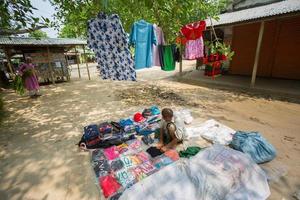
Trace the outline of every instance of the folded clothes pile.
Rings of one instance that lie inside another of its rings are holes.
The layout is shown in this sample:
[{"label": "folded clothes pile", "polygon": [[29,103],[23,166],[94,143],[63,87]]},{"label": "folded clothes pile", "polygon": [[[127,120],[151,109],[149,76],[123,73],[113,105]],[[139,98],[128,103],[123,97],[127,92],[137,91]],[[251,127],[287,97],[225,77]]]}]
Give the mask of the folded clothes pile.
[{"label": "folded clothes pile", "polygon": [[110,121],[112,122],[105,122],[98,124],[92,124],[85,127],[84,128],[83,136],[82,137],[78,144],[81,147],[85,149],[104,148],[109,147],[113,145],[118,145],[129,140],[134,139],[136,134],[143,135],[147,135],[155,132],[160,127],[159,123],[161,119],[159,107],[155,106],[150,107],[152,108],[147,108],[141,113],[134,113],[133,117],[122,119],[118,122]]},{"label": "folded clothes pile", "polygon": [[134,140],[130,140],[120,145],[116,146],[112,146],[108,148],[102,149],[97,149],[92,152],[92,164],[100,187],[105,198],[116,199],[116,197],[119,197],[122,192],[136,183],[151,175],[166,166],[173,163],[179,159],[179,155],[175,150],[171,150],[161,154],[153,159],[148,153],[143,150],[142,142],[136,139]]}]

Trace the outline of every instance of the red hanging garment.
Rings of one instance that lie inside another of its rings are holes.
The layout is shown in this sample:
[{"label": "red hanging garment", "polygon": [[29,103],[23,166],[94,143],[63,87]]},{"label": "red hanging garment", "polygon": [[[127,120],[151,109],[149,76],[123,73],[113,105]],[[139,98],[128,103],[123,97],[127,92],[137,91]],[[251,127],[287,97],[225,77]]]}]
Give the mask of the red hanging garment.
[{"label": "red hanging garment", "polygon": [[201,37],[202,37],[202,30],[203,32],[206,28],[206,22],[204,21],[199,21],[197,22],[191,23],[186,25],[181,28],[181,33],[185,36],[187,40],[195,40]]}]

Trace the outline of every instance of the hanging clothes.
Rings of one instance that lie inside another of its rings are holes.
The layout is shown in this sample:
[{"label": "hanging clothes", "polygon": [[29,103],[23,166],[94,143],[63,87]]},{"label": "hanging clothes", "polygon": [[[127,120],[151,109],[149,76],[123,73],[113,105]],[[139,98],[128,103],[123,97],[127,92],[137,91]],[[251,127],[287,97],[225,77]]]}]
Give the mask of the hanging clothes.
[{"label": "hanging clothes", "polygon": [[98,64],[98,68],[100,72],[100,76],[104,79],[121,80],[127,80],[136,81],[136,73],[134,67],[134,63],[131,55],[129,49],[128,37],[125,32],[119,18],[118,14],[107,15],[101,12],[97,16],[97,17],[88,21],[88,29],[87,40],[89,48],[93,50],[96,56],[96,59]]},{"label": "hanging clothes", "polygon": [[181,57],[180,49],[175,45],[173,45],[173,49],[174,61],[176,62],[180,62],[180,55]]},{"label": "hanging clothes", "polygon": [[164,67],[164,63],[163,52],[163,46],[165,45],[158,45],[159,56],[159,60],[161,64],[161,69],[165,68]]},{"label": "hanging clothes", "polygon": [[156,35],[154,31],[153,25],[143,20],[134,23],[132,27],[130,38],[130,43],[135,46],[135,68],[137,69],[141,69],[146,67],[148,68],[152,66],[152,45],[157,43]]},{"label": "hanging clothes", "polygon": [[204,45],[203,38],[201,35],[201,37],[195,40],[188,40],[186,44],[185,51],[185,58],[189,60],[199,59],[200,58],[204,57]]},{"label": "hanging clothes", "polygon": [[152,65],[155,66],[161,66],[162,64],[161,60],[160,59],[160,55],[159,55],[160,53],[158,45],[163,45],[165,44],[164,35],[162,29],[155,24],[154,23],[153,27],[156,34],[157,41],[157,45],[153,45],[153,61]]},{"label": "hanging clothes", "polygon": [[206,28],[206,22],[204,21],[199,21],[197,22],[191,23],[186,25],[181,28],[181,33],[185,36],[187,40],[195,40],[201,37],[202,37],[202,30],[203,32]]},{"label": "hanging clothes", "polygon": [[161,69],[165,71],[170,71],[175,70],[175,63],[176,65],[175,58],[175,53],[176,45],[172,44],[173,45],[166,45],[162,46],[163,64]]}]

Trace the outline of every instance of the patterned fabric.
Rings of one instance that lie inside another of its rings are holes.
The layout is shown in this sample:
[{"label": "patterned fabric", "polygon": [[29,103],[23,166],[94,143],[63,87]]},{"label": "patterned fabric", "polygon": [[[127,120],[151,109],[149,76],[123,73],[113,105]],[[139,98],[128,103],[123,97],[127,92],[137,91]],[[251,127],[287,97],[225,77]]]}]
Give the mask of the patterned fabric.
[{"label": "patterned fabric", "polygon": [[185,58],[191,60],[204,57],[204,51],[203,53],[204,47],[203,39],[201,36],[199,39],[193,40],[188,40],[186,44],[185,51]]},{"label": "patterned fabric", "polygon": [[154,30],[153,25],[143,20],[141,20],[133,24],[130,37],[130,43],[134,45],[135,45],[135,65],[136,69],[141,69],[147,67],[149,67],[148,68],[152,66],[152,46],[153,44],[157,44],[156,37]]},{"label": "patterned fabric", "polygon": [[[99,186],[100,186],[105,197],[109,197],[111,200],[111,197],[118,198],[113,195],[122,192],[136,183],[153,174],[164,167],[174,162],[179,157],[175,150],[170,150],[165,153],[167,155],[162,155],[157,158],[159,159],[151,159],[149,154],[142,150],[143,149],[140,145],[141,141],[137,140],[133,140],[127,144],[123,144],[115,147],[116,151],[127,147],[128,150],[120,155],[120,157],[113,160],[109,160],[105,155],[108,149],[115,149],[113,148],[109,148],[102,150],[98,149],[92,152],[92,165],[94,169],[96,176],[99,181]],[[124,153],[129,153],[127,152],[131,152],[130,154],[124,155]]]},{"label": "patterned fabric", "polygon": [[122,26],[118,14],[107,15],[103,13],[99,13],[97,17],[88,21],[88,34],[87,39],[89,48],[93,50],[96,55],[96,57],[100,74],[103,79],[122,80],[129,80],[136,81],[136,73],[134,67],[134,63],[130,54],[128,42],[128,38]]},{"label": "patterned fabric", "polygon": [[115,173],[115,175],[117,178],[119,182],[120,183],[121,183],[124,188],[127,188],[131,186],[135,183],[135,176],[129,171],[125,169],[121,170],[120,170]]}]

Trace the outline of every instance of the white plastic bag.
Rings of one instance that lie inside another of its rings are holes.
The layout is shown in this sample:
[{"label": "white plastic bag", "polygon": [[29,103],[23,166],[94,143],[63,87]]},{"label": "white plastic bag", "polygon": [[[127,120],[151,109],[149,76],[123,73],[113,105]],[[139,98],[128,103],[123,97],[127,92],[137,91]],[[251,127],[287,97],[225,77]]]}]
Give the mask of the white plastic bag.
[{"label": "white plastic bag", "polygon": [[190,139],[197,137],[202,137],[216,144],[229,145],[232,140],[232,138],[236,131],[220,123],[213,119],[212,119],[205,121],[205,122],[195,126],[189,127],[186,128],[187,138]]},{"label": "white plastic bag", "polygon": [[176,111],[174,112],[174,116],[179,117],[183,120],[185,124],[191,124],[194,118],[192,116],[190,110],[186,109],[181,109],[183,110]]}]

